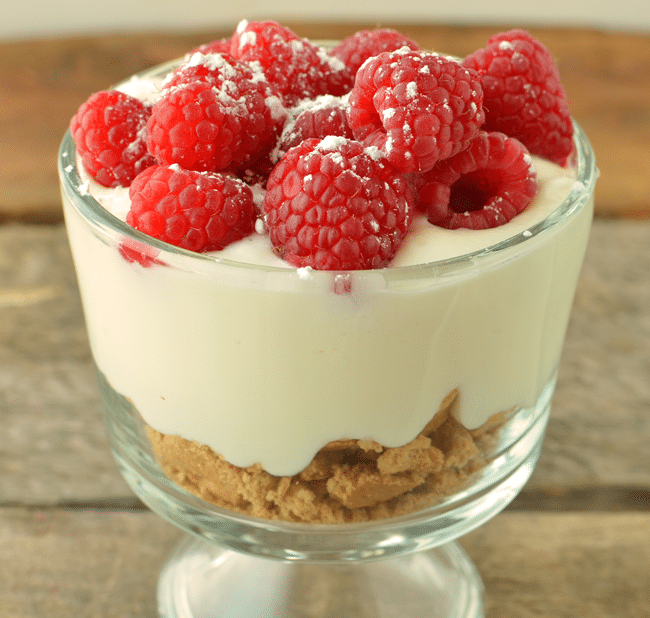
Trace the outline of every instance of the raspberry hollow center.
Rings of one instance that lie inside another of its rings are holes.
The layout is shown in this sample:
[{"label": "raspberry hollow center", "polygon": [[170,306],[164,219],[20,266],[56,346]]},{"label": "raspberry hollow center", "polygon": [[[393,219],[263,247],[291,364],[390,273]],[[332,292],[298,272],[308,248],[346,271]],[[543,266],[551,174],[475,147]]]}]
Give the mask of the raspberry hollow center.
[{"label": "raspberry hollow center", "polygon": [[463,213],[478,210],[482,208],[494,197],[500,192],[501,178],[493,169],[488,173],[482,170],[474,172],[465,174],[454,183],[451,187],[449,203],[450,209],[457,213]]}]

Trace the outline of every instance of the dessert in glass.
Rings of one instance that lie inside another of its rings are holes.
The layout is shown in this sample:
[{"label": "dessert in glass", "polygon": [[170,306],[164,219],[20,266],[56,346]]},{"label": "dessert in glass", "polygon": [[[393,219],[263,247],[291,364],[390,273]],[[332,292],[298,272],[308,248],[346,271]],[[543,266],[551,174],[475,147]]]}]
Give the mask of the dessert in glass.
[{"label": "dessert in glass", "polygon": [[482,583],[470,559],[454,540],[501,511],[527,482],[540,453],[565,332],[590,228],[597,171],[589,141],[570,117],[556,68],[546,48],[520,29],[492,37],[485,47],[460,60],[420,49],[415,42],[392,30],[362,31],[337,44],[311,43],[273,22],[242,22],[230,38],[212,42],[92,97],[80,107],[62,143],[59,160],[64,211],[113,452],[130,487],[156,512],[189,533],[162,571],[157,592],[161,617],[265,616],[483,616]]}]

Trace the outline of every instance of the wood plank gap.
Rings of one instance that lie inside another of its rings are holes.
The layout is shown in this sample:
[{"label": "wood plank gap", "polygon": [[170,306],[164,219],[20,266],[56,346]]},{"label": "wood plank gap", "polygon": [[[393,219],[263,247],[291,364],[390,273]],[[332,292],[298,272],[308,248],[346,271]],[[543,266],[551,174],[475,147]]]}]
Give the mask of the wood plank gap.
[{"label": "wood plank gap", "polygon": [[[522,491],[505,510],[511,512],[650,512],[650,489],[646,487],[626,486],[562,488],[554,487]],[[74,511],[125,512],[149,512],[149,508],[135,496],[125,496],[123,497],[79,500],[71,499],[48,503],[28,503],[16,501],[0,502],[0,508],[21,508],[32,511],[49,511],[53,510]]]},{"label": "wood plank gap", "polygon": [[17,223],[33,225],[58,225],[63,223],[63,213],[61,204],[53,205],[48,204],[32,208],[28,207],[20,210],[3,212],[0,206],[0,225],[12,223]]},{"label": "wood plank gap", "polygon": [[571,512],[580,512],[589,511],[593,512],[650,511],[650,491],[647,487],[627,486],[586,486],[577,488],[550,487],[546,488],[525,490],[520,493],[507,508],[508,511],[527,512],[550,512],[554,511]]},{"label": "wood plank gap", "polygon": [[88,511],[111,512],[150,512],[149,507],[143,503],[140,499],[135,496],[120,497],[93,499],[72,499],[53,502],[41,503],[30,503],[18,501],[8,501],[0,502],[0,509],[5,508],[18,508],[30,511],[52,511],[56,510],[69,511]]}]

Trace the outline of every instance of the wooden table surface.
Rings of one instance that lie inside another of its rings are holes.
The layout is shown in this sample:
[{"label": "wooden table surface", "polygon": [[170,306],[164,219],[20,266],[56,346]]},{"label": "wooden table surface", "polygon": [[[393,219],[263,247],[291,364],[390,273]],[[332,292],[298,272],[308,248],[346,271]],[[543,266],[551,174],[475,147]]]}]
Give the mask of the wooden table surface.
[{"label": "wooden table surface", "polygon": [[[74,272],[62,223],[56,171],[56,150],[70,118],[86,96],[136,71],[178,56],[195,45],[226,34],[216,31],[184,34],[154,33],[0,43],[0,436],[0,616],[10,618],[126,618],[155,617],[154,589],[161,563],[182,534],[134,500],[109,453]],[[531,29],[557,57],[574,115],[592,140],[602,175],[597,188],[597,215],[569,327],[552,415],[541,460],[527,487],[507,510],[461,541],[483,574],[488,618],[541,617],[639,618],[650,616],[650,256],[650,36],[589,30]],[[427,47],[463,56],[483,44],[494,28],[402,24],[399,28]],[[370,24],[329,25],[290,24],[301,36],[339,38]]]}]

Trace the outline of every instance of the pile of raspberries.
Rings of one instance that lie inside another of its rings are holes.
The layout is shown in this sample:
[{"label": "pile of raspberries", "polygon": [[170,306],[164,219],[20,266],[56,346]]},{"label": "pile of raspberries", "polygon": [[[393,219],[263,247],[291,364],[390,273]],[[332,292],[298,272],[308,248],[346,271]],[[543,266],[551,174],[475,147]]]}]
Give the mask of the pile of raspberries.
[{"label": "pile of raspberries", "polygon": [[573,151],[573,127],[558,70],[548,50],[525,30],[514,30],[491,37],[485,46],[461,60],[421,49],[414,41],[392,29],[360,31],[326,50],[273,21],[242,22],[230,38],[214,41],[189,52],[164,81],[157,101],[152,106],[118,90],[99,91],[82,104],[71,122],[71,132],[84,168],[97,182],[108,187],[129,187],[131,206],[126,222],[143,233],[194,252],[216,251],[259,230],[269,234],[275,253],[293,266],[327,270],[386,268],[400,245],[416,212],[424,213],[433,226],[480,229],[502,225],[524,210],[536,193],[537,182],[531,154],[565,165]]}]

